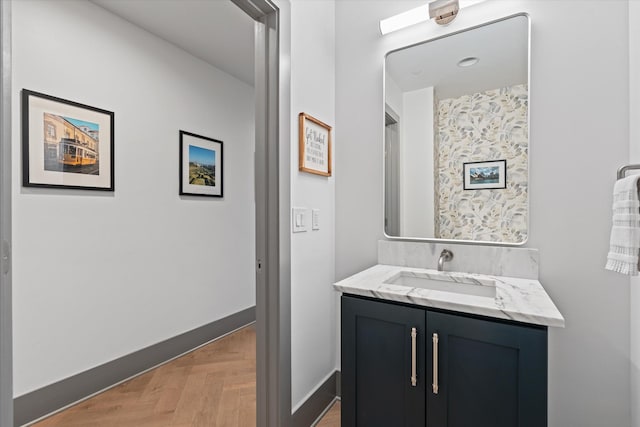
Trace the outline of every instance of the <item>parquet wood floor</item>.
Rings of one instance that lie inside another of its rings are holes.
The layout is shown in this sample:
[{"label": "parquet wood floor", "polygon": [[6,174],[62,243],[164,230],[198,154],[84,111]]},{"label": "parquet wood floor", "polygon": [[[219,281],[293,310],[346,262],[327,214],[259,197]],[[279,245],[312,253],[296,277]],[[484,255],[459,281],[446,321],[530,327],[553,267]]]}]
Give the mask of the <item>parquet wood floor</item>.
[{"label": "parquet wood floor", "polygon": [[142,375],[128,381],[35,424],[38,427],[250,427],[255,426],[256,409],[255,380],[256,344],[255,327],[251,325],[211,343]]},{"label": "parquet wood floor", "polygon": [[[255,374],[256,352],[255,326],[251,325],[80,403],[33,425],[37,427],[255,427],[256,415]],[[321,427],[340,427],[340,407],[337,401],[317,425]]]},{"label": "parquet wood floor", "polygon": [[334,403],[330,409],[316,425],[316,427],[340,427],[341,425],[340,419],[341,415],[341,402],[338,400],[334,402]]}]

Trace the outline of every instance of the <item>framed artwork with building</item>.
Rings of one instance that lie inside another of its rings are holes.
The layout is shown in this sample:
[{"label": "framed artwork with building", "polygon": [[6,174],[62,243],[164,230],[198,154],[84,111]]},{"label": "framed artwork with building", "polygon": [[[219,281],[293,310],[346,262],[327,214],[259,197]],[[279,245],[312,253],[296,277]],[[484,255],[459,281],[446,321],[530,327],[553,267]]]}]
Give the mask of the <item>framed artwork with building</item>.
[{"label": "framed artwork with building", "polygon": [[179,195],[186,195],[216,197],[223,197],[223,142],[215,139],[180,130],[180,176]]},{"label": "framed artwork with building", "polygon": [[114,191],[114,113],[109,111],[52,96],[23,89],[22,94],[22,159],[23,185],[29,187],[40,187]]}]

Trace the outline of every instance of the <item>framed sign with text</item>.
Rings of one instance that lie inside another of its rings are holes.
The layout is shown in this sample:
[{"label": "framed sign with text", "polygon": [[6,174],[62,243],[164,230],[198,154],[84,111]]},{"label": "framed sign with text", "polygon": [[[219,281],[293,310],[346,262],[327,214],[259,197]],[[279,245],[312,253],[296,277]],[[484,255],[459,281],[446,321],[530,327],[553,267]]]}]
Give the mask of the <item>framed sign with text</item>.
[{"label": "framed sign with text", "polygon": [[299,113],[299,170],[306,172],[329,177],[332,173],[331,165],[332,163],[332,156],[331,127],[319,120],[305,113]]}]

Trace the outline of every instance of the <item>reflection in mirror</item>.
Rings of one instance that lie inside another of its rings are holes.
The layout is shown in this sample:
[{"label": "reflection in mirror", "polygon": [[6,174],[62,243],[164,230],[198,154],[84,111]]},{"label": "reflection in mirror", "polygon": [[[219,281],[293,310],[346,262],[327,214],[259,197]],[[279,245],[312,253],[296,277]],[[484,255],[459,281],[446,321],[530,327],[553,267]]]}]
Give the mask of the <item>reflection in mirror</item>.
[{"label": "reflection in mirror", "polygon": [[516,16],[476,28],[395,51],[387,55],[385,65],[385,233],[393,237],[462,240],[517,244],[526,242],[528,230],[528,159],[529,145],[528,116],[529,22],[527,16]]}]

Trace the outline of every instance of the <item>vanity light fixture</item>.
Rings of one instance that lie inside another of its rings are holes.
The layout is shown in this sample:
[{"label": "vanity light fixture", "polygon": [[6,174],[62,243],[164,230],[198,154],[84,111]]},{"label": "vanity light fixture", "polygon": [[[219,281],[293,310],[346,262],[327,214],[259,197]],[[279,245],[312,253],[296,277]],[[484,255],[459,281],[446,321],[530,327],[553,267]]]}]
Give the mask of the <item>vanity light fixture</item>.
[{"label": "vanity light fixture", "polygon": [[440,25],[445,25],[449,23],[454,20],[458,13],[459,9],[459,4],[458,0],[437,0],[429,3],[429,17],[435,20],[436,23]]},{"label": "vanity light fixture", "polygon": [[462,59],[456,64],[460,67],[470,67],[478,63],[479,62],[479,58],[475,57],[466,57]]},{"label": "vanity light fixture", "polygon": [[380,30],[383,35],[420,23],[433,19],[440,25],[445,25],[451,22],[457,16],[459,9],[479,3],[486,0],[436,0],[421,6],[380,21]]}]

